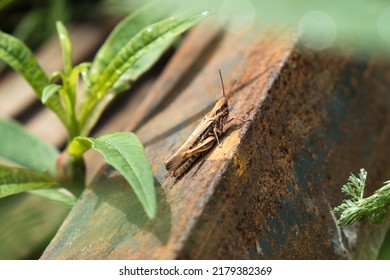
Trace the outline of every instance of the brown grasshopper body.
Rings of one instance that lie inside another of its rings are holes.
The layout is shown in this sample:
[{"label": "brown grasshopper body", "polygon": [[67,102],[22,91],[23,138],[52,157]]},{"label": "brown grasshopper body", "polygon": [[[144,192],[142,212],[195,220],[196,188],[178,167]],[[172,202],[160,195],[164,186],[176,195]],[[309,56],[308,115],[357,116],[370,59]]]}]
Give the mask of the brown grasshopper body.
[{"label": "brown grasshopper body", "polygon": [[202,120],[184,144],[180,147],[178,151],[165,161],[166,169],[175,177],[179,177],[184,174],[197,158],[210,149],[214,144],[216,140],[219,145],[219,137],[224,131],[223,129],[229,115],[228,97],[225,93],[221,72],[219,71],[222,87],[223,97],[219,99],[213,108]]}]

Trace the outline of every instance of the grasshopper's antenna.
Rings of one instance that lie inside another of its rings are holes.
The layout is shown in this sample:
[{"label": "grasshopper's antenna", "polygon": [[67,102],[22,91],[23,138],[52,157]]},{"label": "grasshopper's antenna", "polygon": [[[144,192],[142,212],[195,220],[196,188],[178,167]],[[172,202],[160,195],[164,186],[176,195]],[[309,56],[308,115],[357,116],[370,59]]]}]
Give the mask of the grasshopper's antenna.
[{"label": "grasshopper's antenna", "polygon": [[225,93],[224,84],[221,72],[220,68],[219,70],[220,80],[222,85],[223,95],[225,98],[226,99],[227,98]]},{"label": "grasshopper's antenna", "polygon": [[232,83],[232,84],[229,90],[228,95],[229,96],[231,91],[233,87],[237,81],[238,80],[234,80]]},{"label": "grasshopper's antenna", "polygon": [[219,71],[219,73],[222,86],[223,92],[223,94],[226,100],[227,100],[228,97],[231,91],[237,80],[234,80],[231,86],[227,95],[225,93],[224,84],[220,68]]}]

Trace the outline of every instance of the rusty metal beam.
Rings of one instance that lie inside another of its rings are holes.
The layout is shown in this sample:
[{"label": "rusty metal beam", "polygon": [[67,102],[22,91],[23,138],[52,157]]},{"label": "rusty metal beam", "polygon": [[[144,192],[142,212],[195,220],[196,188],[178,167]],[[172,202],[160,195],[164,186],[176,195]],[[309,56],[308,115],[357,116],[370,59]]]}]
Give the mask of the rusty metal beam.
[{"label": "rusty metal beam", "polygon": [[[355,60],[349,55],[338,56],[332,53],[313,53],[298,47],[294,36],[277,32],[268,32],[252,38],[239,37],[229,34],[219,35],[217,42],[213,36],[207,36],[209,44],[197,57],[182,56],[182,60],[173,60],[157,83],[168,84],[168,80],[180,81],[180,87],[165,87],[175,98],[160,98],[165,100],[150,120],[136,131],[144,144],[155,174],[159,205],[156,220],[148,220],[126,181],[115,171],[108,167],[104,168],[85,192],[43,255],[41,259],[313,259],[374,258],[388,227],[388,223],[374,226],[364,222],[344,229],[337,228],[331,209],[340,203],[342,198],[340,188],[350,173],[364,167],[369,171],[368,186],[378,186],[390,175],[390,148],[387,142],[390,132],[389,93],[390,65]],[[163,161],[181,145],[221,94],[217,70],[222,69],[226,84],[237,78],[237,86],[230,98],[231,121],[219,145],[194,164],[187,174],[180,179],[167,178]],[[190,53],[188,48],[203,39],[201,30],[208,27],[203,25],[189,35],[186,44],[175,54]],[[194,71],[186,71],[186,75],[175,69],[193,63]],[[143,116],[151,114],[146,108]],[[130,123],[129,128],[138,126]]]}]

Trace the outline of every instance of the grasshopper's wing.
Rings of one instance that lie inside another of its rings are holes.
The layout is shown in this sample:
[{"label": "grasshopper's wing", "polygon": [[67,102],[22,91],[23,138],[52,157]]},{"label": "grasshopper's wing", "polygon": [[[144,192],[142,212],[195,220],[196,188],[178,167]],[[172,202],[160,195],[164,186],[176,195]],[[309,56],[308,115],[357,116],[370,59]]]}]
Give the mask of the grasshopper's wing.
[{"label": "grasshopper's wing", "polygon": [[210,136],[208,137],[184,153],[184,156],[188,157],[186,158],[193,156],[193,155],[201,153],[210,149],[213,145],[216,139],[214,136]]},{"label": "grasshopper's wing", "polygon": [[212,122],[213,124],[214,119],[205,117],[199,124],[183,145],[169,158],[165,161],[165,165],[167,170],[169,171],[173,171],[180,167],[190,156],[186,152],[191,149],[199,138],[204,135],[205,132],[209,129],[210,129]]},{"label": "grasshopper's wing", "polygon": [[203,152],[209,150],[215,142],[215,138],[213,136],[209,136],[209,137],[205,139],[200,142],[192,149],[188,150],[185,154],[185,156],[189,155],[190,157],[185,161],[176,169],[171,173],[173,177],[179,177],[184,174],[184,173],[194,162],[202,153]]}]

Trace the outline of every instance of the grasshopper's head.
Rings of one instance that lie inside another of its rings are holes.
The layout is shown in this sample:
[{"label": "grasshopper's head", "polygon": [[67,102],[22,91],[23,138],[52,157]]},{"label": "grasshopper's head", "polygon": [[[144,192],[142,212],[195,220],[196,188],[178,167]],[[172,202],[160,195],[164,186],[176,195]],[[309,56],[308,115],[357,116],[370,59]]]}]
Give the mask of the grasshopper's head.
[{"label": "grasshopper's head", "polygon": [[215,113],[215,115],[219,115],[223,118],[227,117],[229,113],[229,111],[227,99],[223,98],[220,98],[217,102],[212,111],[216,112]]}]

